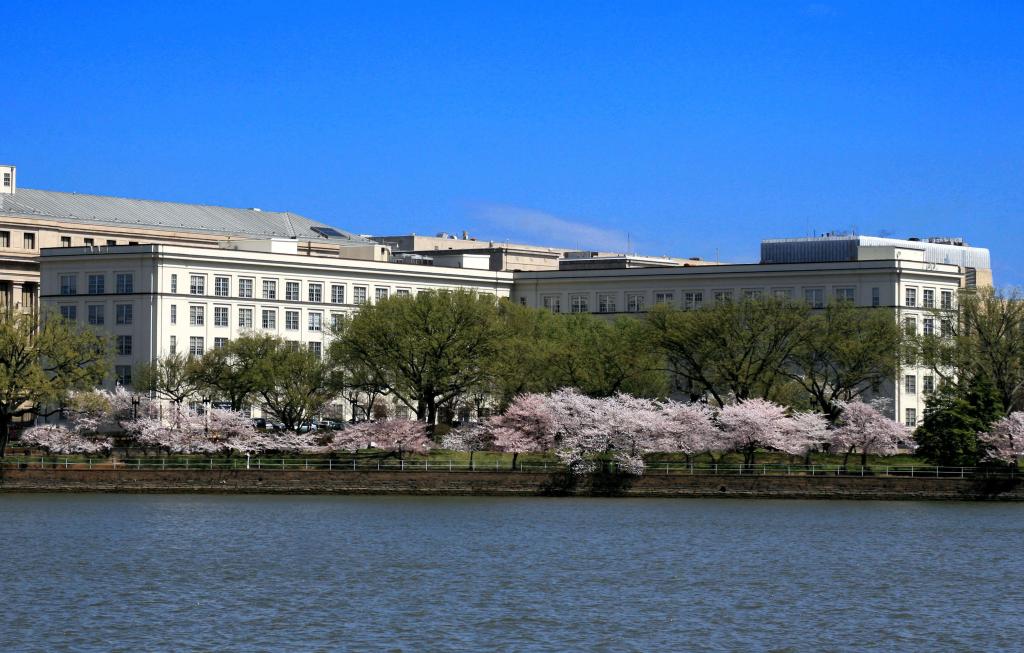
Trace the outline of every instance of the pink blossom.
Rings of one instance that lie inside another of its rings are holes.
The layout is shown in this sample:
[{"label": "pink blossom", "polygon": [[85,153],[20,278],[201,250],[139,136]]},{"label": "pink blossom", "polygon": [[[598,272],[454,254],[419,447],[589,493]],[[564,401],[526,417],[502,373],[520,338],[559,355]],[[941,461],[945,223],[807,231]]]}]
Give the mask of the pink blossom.
[{"label": "pink blossom", "polygon": [[48,424],[29,428],[20,436],[20,442],[25,446],[43,449],[51,453],[62,454],[95,454],[108,452],[112,446],[112,441],[108,438],[87,437],[82,431],[60,425]]},{"label": "pink blossom", "polygon": [[662,427],[655,444],[655,450],[663,452],[680,452],[690,455],[705,451],[713,451],[720,448],[722,439],[721,434],[712,421],[714,413],[708,406],[701,404],[676,402],[670,400],[661,405],[661,411],[663,416]]},{"label": "pink blossom", "polygon": [[540,394],[524,394],[516,397],[503,414],[489,418],[486,424],[492,435],[495,448],[499,451],[514,453],[523,453],[548,450],[553,447],[558,429],[551,397]]},{"label": "pink blossom", "polygon": [[848,452],[857,451],[861,453],[863,465],[868,454],[889,455],[897,453],[900,441],[910,438],[910,430],[884,415],[877,406],[859,401],[841,403],[842,412],[837,423],[839,427],[832,430],[831,445],[838,451]]},{"label": "pink blossom", "polygon": [[397,453],[401,456],[404,452],[419,453],[426,453],[433,445],[428,436],[425,423],[415,420],[395,419],[361,423],[336,434],[330,446],[332,449],[348,451],[372,446]]},{"label": "pink blossom", "polygon": [[719,419],[723,432],[723,444],[725,448],[743,452],[745,465],[753,464],[757,448],[762,448],[794,453],[802,453],[802,445],[793,439],[793,430],[788,426],[784,407],[764,399],[754,398],[735,404],[727,405],[720,410]]},{"label": "pink blossom", "polygon": [[986,449],[988,457],[1008,462],[1016,462],[1024,453],[1024,412],[1016,411],[1007,416],[993,423],[988,432],[979,434],[979,440]]}]

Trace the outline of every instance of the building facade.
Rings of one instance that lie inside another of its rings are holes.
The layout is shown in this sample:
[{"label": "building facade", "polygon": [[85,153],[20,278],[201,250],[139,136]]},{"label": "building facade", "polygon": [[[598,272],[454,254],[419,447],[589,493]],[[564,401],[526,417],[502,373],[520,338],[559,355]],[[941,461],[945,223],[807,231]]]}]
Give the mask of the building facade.
[{"label": "building facade", "polygon": [[217,249],[174,245],[128,245],[105,248],[74,247],[44,249],[42,256],[42,308],[110,333],[113,340],[115,373],[108,383],[131,384],[133,371],[141,364],[174,353],[199,355],[249,331],[274,335],[320,354],[328,342],[330,325],[359,306],[395,295],[412,295],[425,290],[464,288],[507,299],[512,288],[512,274],[450,268],[428,268],[393,263],[322,257],[313,260],[297,252],[297,242],[283,239],[267,241],[232,241]]},{"label": "building facade", "polygon": [[[857,249],[851,259],[824,262],[770,263],[683,267],[629,268],[616,263],[605,269],[566,269],[550,272],[516,273],[511,299],[524,305],[564,313],[595,313],[609,316],[624,315],[642,316],[655,304],[668,304],[683,310],[698,309],[716,302],[773,297],[804,301],[813,308],[822,308],[831,300],[849,301],[860,307],[892,307],[909,333],[938,333],[943,327],[934,309],[953,308],[959,289],[966,284],[966,271],[961,265],[927,262],[924,249],[907,240],[900,246],[867,246]],[[911,365],[903,367],[897,378],[880,388],[880,394],[892,399],[894,416],[913,427],[922,418],[927,394],[937,386],[932,370]]]}]

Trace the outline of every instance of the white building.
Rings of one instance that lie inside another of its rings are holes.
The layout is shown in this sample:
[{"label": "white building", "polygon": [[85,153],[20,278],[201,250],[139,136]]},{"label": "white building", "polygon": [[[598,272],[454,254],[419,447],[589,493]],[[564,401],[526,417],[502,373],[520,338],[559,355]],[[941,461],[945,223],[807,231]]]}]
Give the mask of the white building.
[{"label": "white building", "polygon": [[[339,315],[385,297],[441,288],[468,288],[553,312],[643,315],[653,304],[664,303],[691,310],[722,300],[773,296],[800,299],[819,309],[832,298],[852,301],[859,306],[895,308],[906,328],[925,333],[941,330],[932,309],[953,307],[959,288],[991,277],[987,250],[908,241],[864,241],[831,239],[825,253],[815,252],[822,239],[765,241],[763,257],[786,261],[719,265],[652,265],[651,260],[622,256],[603,256],[564,260],[560,270],[517,272],[491,271],[485,263],[438,261],[431,265],[391,262],[310,255],[292,239],[223,241],[219,249],[164,244],[43,249],[41,259],[41,300],[43,307],[109,331],[114,336],[116,376],[128,384],[134,366],[177,351],[200,354],[250,330],[269,333],[319,352],[325,345],[325,328]],[[935,387],[935,378],[927,369],[909,367],[880,392],[893,398],[896,416],[914,426],[923,414],[926,394]]]},{"label": "white building", "polygon": [[[627,261],[609,259],[607,265],[577,269],[565,265],[561,270],[516,273],[512,300],[528,306],[569,313],[587,312],[610,315],[643,314],[654,304],[666,303],[682,309],[696,309],[718,301],[746,298],[775,297],[804,300],[814,308],[822,308],[833,298],[851,301],[859,306],[895,308],[902,323],[915,333],[933,333],[943,328],[932,309],[953,307],[959,289],[975,278],[991,279],[987,249],[959,247],[984,269],[975,269],[956,263],[937,263],[926,260],[933,257],[927,243],[891,240],[882,244],[859,244],[859,237],[852,237],[857,243],[828,256],[800,251],[823,239],[796,239],[784,241],[792,245],[776,254],[799,262],[744,264],[686,267],[631,267]],[[936,380],[930,369],[906,366],[880,394],[893,398],[895,416],[914,427],[923,414],[927,393],[935,388]]]},{"label": "white building", "polygon": [[275,335],[321,353],[328,326],[339,316],[364,304],[394,295],[415,294],[423,290],[464,288],[508,298],[513,281],[510,273],[443,267],[431,267],[298,254],[295,240],[279,239],[266,241],[229,241],[220,249],[167,245],[53,248],[42,251],[41,305],[72,319],[107,330],[113,335],[116,380],[129,385],[134,366],[175,352],[200,354],[250,330]]}]

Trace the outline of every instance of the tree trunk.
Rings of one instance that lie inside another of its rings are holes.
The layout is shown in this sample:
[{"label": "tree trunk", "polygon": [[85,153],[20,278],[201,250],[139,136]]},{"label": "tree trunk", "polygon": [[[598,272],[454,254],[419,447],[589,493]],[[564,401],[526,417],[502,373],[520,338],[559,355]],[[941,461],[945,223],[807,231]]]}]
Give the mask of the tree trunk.
[{"label": "tree trunk", "polygon": [[0,458],[4,458],[6,454],[6,448],[9,438],[10,433],[11,417],[9,414],[2,414],[0,417]]},{"label": "tree trunk", "polygon": [[863,449],[861,453],[861,466],[862,468],[866,467],[867,457],[867,453],[866,449]]},{"label": "tree trunk", "polygon": [[514,471],[516,468],[516,464],[518,456],[518,452],[513,452],[512,462],[511,465],[511,469]]}]

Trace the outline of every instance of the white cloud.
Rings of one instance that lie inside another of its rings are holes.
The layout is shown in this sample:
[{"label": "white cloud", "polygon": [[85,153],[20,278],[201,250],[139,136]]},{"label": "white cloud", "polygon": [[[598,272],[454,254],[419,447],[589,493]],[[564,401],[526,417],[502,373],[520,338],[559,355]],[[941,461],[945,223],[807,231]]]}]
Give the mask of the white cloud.
[{"label": "white cloud", "polygon": [[[607,251],[626,251],[630,237],[624,231],[599,227],[549,214],[541,211],[512,206],[483,204],[475,206],[472,211],[475,217],[490,224],[508,229],[509,240],[521,240],[542,245],[548,245]],[[636,249],[634,242],[631,249]]]}]

